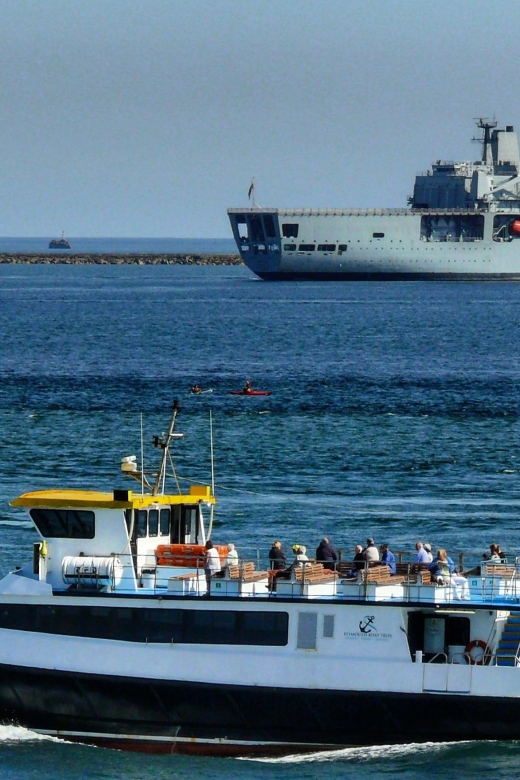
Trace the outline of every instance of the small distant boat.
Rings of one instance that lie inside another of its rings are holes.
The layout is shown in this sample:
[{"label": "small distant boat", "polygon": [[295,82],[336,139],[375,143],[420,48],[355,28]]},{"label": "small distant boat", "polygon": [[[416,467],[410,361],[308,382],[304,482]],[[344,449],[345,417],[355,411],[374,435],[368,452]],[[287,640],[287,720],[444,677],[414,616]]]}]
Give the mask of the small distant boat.
[{"label": "small distant boat", "polygon": [[64,231],[62,233],[62,237],[59,239],[52,239],[49,244],[49,248],[54,249],[70,249],[71,247],[70,242],[66,239]]},{"label": "small distant boat", "polygon": [[232,395],[255,396],[270,396],[272,391],[260,390],[242,389],[240,390],[236,390],[230,391]]}]

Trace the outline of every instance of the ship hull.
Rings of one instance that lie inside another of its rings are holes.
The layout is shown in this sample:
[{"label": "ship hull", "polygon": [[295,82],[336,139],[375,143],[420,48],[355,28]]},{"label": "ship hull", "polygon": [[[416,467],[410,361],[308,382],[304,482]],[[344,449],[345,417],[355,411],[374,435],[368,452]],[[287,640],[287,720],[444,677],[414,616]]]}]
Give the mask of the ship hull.
[{"label": "ship hull", "polygon": [[2,665],[0,669],[0,706],[4,721],[14,722],[39,732],[70,740],[109,747],[158,753],[179,753],[222,756],[245,755],[275,755],[364,745],[492,739],[518,739],[520,735],[520,699],[458,695],[406,694],[391,692],[348,691],[231,685],[221,685],[79,674]]},{"label": "ship hull", "polygon": [[514,273],[483,273],[479,274],[457,273],[395,272],[332,271],[328,272],[285,271],[255,271],[257,275],[265,281],[377,281],[441,281],[445,282],[492,281],[520,281],[520,272]]},{"label": "ship hull", "polygon": [[260,278],[270,281],[501,281],[520,279],[520,234],[512,236],[507,232],[508,225],[520,220],[520,215],[515,212],[453,211],[368,210],[364,211],[254,209],[246,210],[230,209],[228,213],[237,247],[245,264]]}]

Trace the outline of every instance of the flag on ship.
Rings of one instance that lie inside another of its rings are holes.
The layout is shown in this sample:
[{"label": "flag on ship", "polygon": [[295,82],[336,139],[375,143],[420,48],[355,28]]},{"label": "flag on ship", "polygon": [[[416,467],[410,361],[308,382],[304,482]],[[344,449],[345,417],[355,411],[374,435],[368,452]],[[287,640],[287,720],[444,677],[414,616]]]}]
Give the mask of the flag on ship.
[{"label": "flag on ship", "polygon": [[248,192],[248,199],[250,199],[252,194],[254,190],[255,183],[253,178],[250,185]]}]

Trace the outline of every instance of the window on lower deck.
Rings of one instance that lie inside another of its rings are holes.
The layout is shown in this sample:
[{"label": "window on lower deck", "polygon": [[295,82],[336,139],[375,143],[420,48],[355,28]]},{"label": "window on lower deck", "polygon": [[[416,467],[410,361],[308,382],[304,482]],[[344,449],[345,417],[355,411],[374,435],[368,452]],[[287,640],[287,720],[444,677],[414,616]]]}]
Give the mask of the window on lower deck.
[{"label": "window on lower deck", "polygon": [[300,252],[301,251],[305,251],[308,252],[316,250],[315,249],[315,244],[300,244],[298,248]]},{"label": "window on lower deck", "polygon": [[337,249],[335,244],[321,244],[319,245],[318,246],[318,251],[329,252],[333,252]]},{"label": "window on lower deck", "polygon": [[288,641],[288,613],[269,611],[214,610],[153,608],[142,606],[136,608],[95,606],[4,604],[0,609],[0,628],[68,636],[85,637],[142,643],[218,644],[260,646],[286,646]]}]

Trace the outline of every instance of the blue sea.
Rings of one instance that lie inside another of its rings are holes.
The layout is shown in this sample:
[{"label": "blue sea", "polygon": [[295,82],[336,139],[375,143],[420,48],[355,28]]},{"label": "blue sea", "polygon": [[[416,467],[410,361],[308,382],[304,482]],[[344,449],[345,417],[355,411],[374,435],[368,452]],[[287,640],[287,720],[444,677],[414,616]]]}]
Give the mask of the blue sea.
[{"label": "blue sea", "polygon": [[[219,501],[213,539],[267,552],[274,538],[280,538],[287,550],[296,541],[313,550],[324,533],[347,553],[370,535],[398,550],[411,550],[417,538],[445,547],[453,558],[462,551],[477,557],[495,540],[511,555],[520,552],[520,287],[512,283],[268,283],[257,280],[245,267],[0,265],[0,463],[0,575],[29,559],[36,536],[22,510],[8,507],[9,501],[24,491],[52,487],[128,488],[118,466],[123,455],[140,455],[141,423],[145,432],[145,464],[152,464],[151,436],[165,431],[173,398],[182,405],[177,428],[186,434],[175,447],[176,470],[182,480],[211,483],[210,413],[213,427],[216,493]],[[299,780],[325,774],[332,780],[364,780],[397,775],[405,780],[431,780],[431,776],[468,777],[491,773],[498,780],[518,777],[519,743],[504,743],[385,746],[263,761],[137,755],[80,746],[38,737],[13,725],[0,726],[0,780],[166,779],[223,780],[229,778]],[[273,395],[253,398],[230,395],[247,381]],[[195,382],[213,392],[194,397],[188,390]],[[443,714],[424,712],[425,719]]]}]

